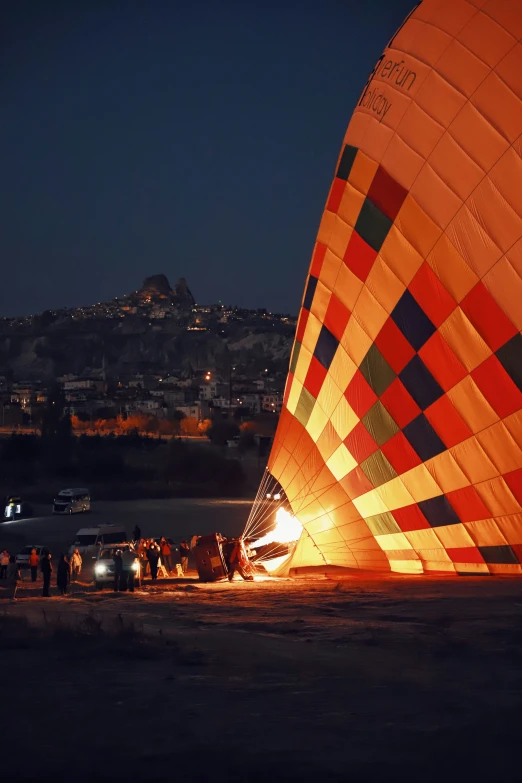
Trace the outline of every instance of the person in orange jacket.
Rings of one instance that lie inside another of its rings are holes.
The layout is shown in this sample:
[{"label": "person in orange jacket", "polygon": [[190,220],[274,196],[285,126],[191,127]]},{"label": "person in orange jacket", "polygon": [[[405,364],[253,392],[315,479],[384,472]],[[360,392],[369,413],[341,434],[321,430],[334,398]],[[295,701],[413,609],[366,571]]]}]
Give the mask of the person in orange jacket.
[{"label": "person in orange jacket", "polygon": [[169,574],[172,570],[171,549],[170,543],[163,537],[160,542],[161,558],[162,563],[166,569]]},{"label": "person in orange jacket", "polygon": [[250,572],[250,563],[246,554],[243,539],[235,539],[229,557],[229,568],[228,579],[231,583],[235,574],[236,570],[245,581],[253,581],[254,577]]},{"label": "person in orange jacket", "polygon": [[28,563],[30,568],[31,576],[31,581],[36,583],[38,567],[40,560],[35,548],[33,548],[29,556]]}]

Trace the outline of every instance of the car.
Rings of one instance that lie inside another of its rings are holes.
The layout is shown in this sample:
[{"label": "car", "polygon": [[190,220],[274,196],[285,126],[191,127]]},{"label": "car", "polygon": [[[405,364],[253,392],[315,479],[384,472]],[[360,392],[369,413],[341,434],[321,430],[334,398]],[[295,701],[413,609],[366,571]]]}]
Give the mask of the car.
[{"label": "car", "polygon": [[15,560],[20,568],[29,568],[29,556],[34,548],[39,558],[41,558],[46,549],[43,545],[24,546],[21,551],[15,556]]},{"label": "car", "polygon": [[[100,547],[94,567],[94,582],[96,589],[100,590],[105,586],[114,582],[115,565],[113,559],[115,552],[129,546],[129,542],[122,542],[117,544],[112,544]],[[135,580],[135,585],[139,587],[141,584],[141,563],[139,559],[134,562]]]}]

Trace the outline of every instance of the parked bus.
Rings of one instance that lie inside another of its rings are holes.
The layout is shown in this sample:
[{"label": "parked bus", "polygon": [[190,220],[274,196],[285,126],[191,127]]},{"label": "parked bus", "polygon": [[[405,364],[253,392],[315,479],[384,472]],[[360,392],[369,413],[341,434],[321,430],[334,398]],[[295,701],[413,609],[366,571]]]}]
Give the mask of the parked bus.
[{"label": "parked bus", "polygon": [[91,501],[90,496],[90,491],[86,488],[72,488],[61,490],[54,500],[53,505],[53,514],[70,514],[78,512],[85,512],[90,510]]}]

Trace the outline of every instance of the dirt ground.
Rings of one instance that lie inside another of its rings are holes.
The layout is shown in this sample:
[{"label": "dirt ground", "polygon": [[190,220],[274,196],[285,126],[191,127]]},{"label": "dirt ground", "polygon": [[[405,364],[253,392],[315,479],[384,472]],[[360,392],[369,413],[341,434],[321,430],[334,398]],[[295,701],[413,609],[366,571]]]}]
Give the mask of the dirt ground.
[{"label": "dirt ground", "polygon": [[522,582],[510,579],[374,577],[356,576],[345,579],[271,580],[203,585],[192,580],[161,582],[133,594],[96,593],[81,584],[72,597],[43,599],[25,585],[16,604],[0,598],[0,627],[2,715],[0,723],[2,777],[23,781],[70,777],[73,781],[137,780],[150,781],[179,780],[185,783],[285,781],[495,780],[520,778],[522,685]]}]

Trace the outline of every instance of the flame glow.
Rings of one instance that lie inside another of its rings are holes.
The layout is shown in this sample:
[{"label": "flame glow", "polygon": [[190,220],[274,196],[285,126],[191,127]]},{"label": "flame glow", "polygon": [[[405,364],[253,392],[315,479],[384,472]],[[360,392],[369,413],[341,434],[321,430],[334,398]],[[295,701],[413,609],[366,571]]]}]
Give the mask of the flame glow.
[{"label": "flame glow", "polygon": [[301,535],[303,529],[301,523],[291,514],[282,507],[277,510],[275,518],[276,523],[274,528],[261,538],[255,541],[256,548],[273,543],[278,543],[283,544],[297,541]]}]

